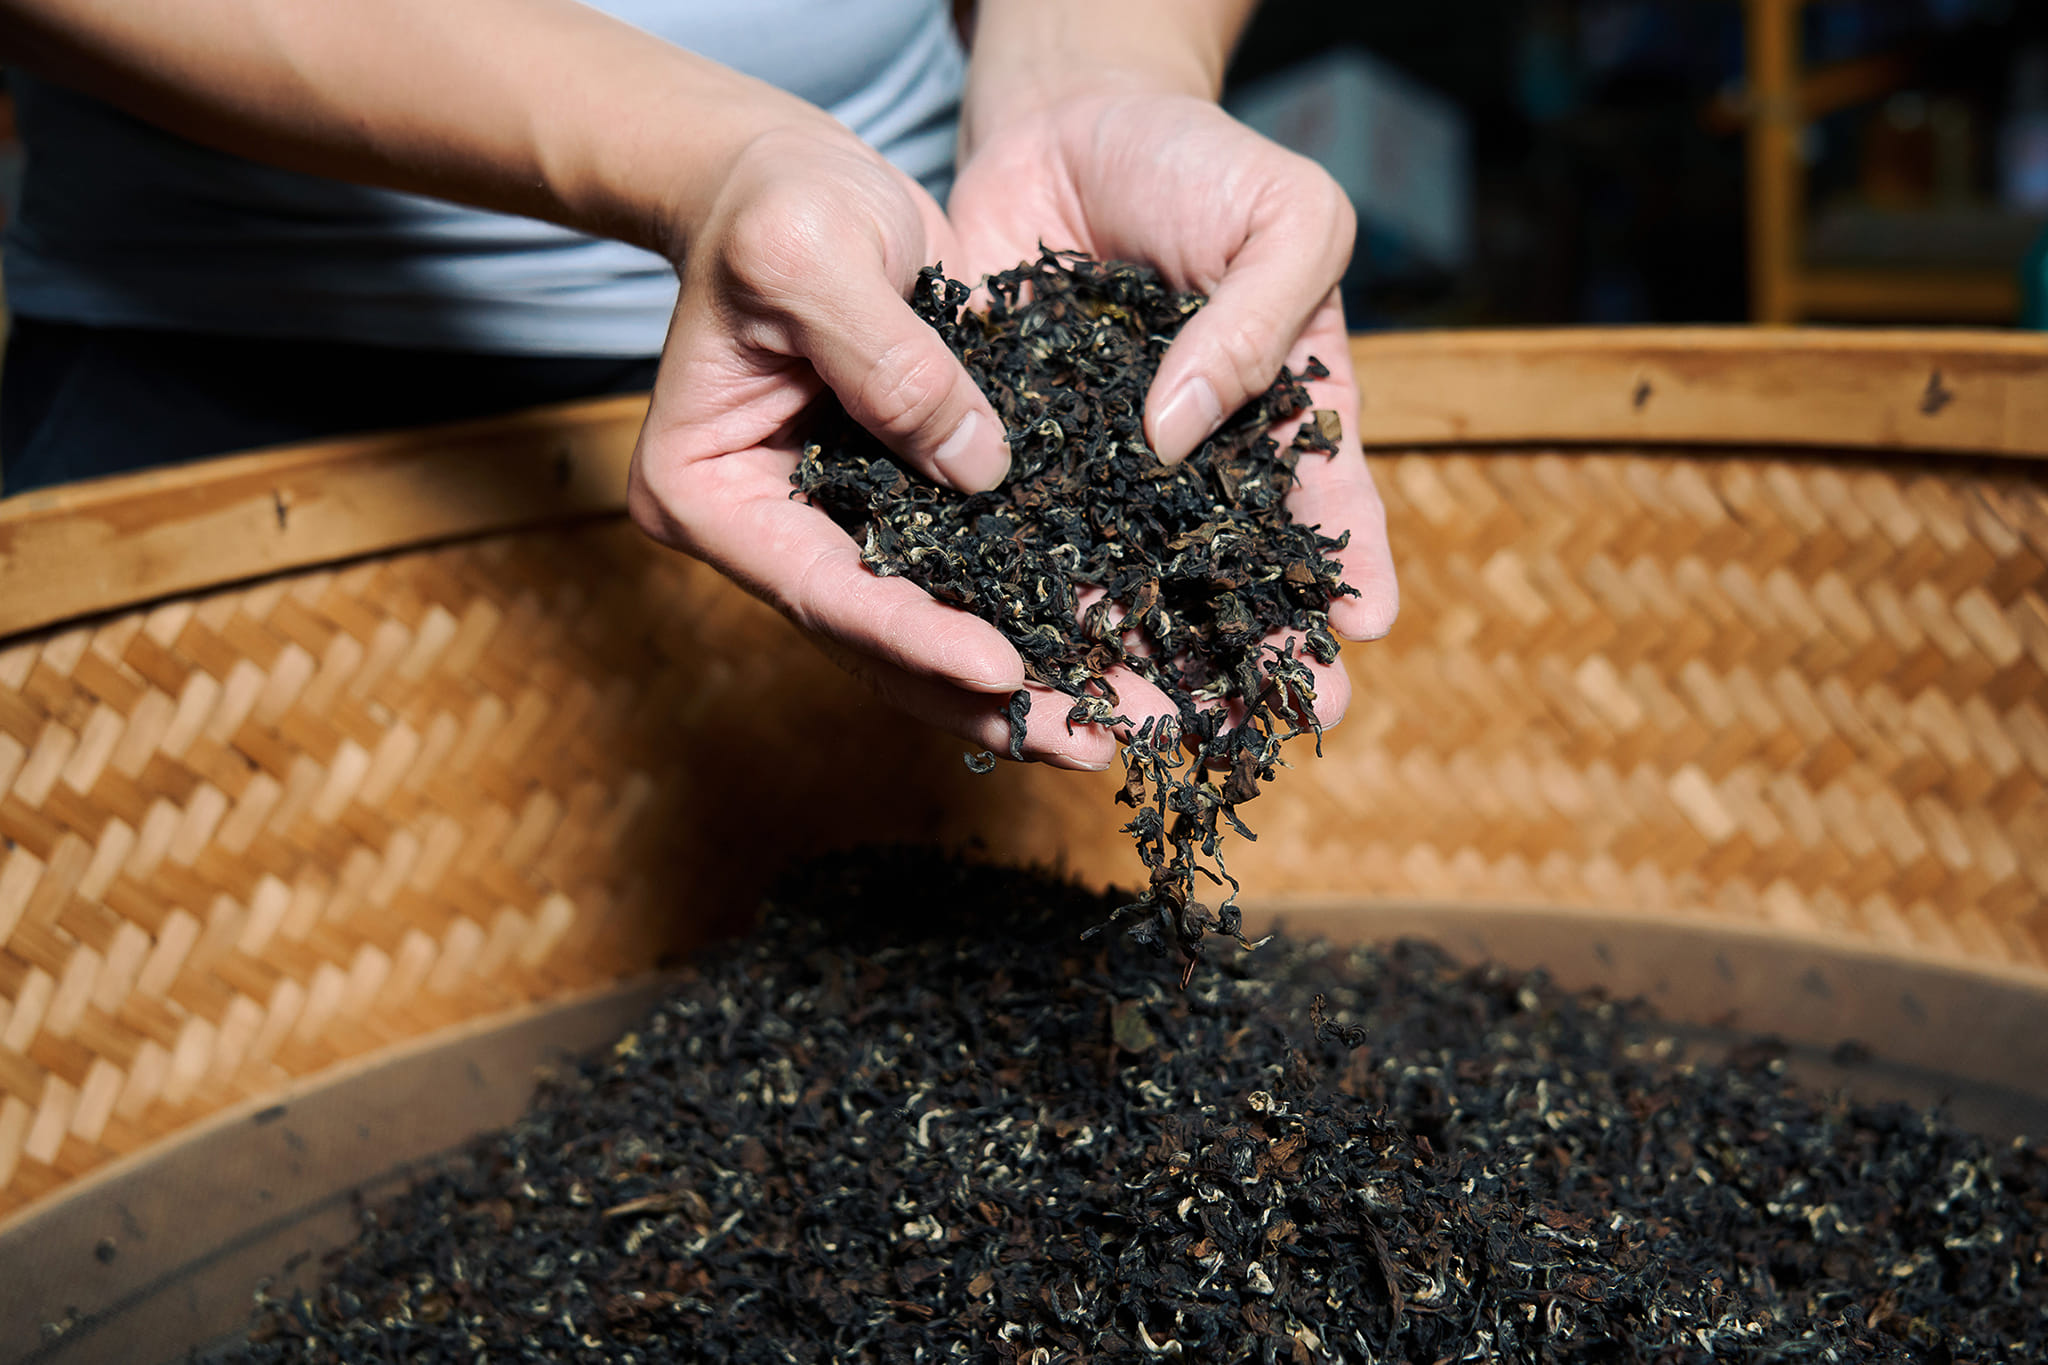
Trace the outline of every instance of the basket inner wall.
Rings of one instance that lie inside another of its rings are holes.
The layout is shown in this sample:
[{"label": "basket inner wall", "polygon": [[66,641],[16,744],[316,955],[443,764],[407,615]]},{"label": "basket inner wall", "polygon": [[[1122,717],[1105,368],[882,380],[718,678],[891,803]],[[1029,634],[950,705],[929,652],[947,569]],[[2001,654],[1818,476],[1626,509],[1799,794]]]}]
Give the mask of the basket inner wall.
[{"label": "basket inner wall", "polygon": [[[872,839],[979,841],[993,856],[1055,862],[1096,883],[1138,872],[1110,798],[1116,779],[1006,766],[981,779],[965,771],[958,742],[921,730],[865,696],[769,611],[699,564],[662,552],[611,520],[408,551],[174,601],[0,644],[0,1213],[24,1208],[113,1157],[352,1056],[527,1002],[555,999],[643,969],[734,922],[775,869],[808,850]],[[1717,453],[1511,451],[1392,454],[1375,462],[1404,579],[1404,619],[1387,640],[1346,650],[1357,693],[1347,721],[1243,813],[1260,840],[1228,846],[1231,870],[1260,898],[1578,907],[1646,917],[1701,917],[2048,980],[2048,687],[2048,504],[2037,464]]]}]

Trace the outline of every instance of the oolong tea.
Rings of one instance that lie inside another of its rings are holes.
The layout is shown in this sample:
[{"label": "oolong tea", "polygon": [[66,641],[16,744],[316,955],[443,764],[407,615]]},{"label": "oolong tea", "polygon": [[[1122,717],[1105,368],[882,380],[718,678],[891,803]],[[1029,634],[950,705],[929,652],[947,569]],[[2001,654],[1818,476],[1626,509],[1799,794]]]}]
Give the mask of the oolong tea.
[{"label": "oolong tea", "polygon": [[[1330,552],[1345,544],[1292,521],[1285,504],[1297,461],[1336,452],[1339,414],[1316,410],[1284,446],[1269,433],[1311,406],[1303,381],[1329,375],[1313,358],[1304,377],[1285,371],[1186,461],[1170,468],[1153,454],[1143,434],[1144,399],[1167,347],[1203,298],[1167,288],[1151,269],[1047,250],[1038,261],[989,278],[987,311],[969,310],[970,289],[930,267],[920,274],[912,305],[946,340],[1004,421],[1014,460],[1009,481],[994,492],[958,495],[906,468],[841,413],[830,419],[807,448],[794,480],[801,493],[856,537],[872,572],[906,577],[936,597],[993,623],[1020,651],[1028,678],[1075,699],[1066,722],[1124,725],[1126,780],[1118,799],[1137,809],[1126,827],[1151,878],[1146,894],[1112,916],[1151,948],[1180,947],[1191,971],[1207,929],[1239,935],[1235,890],[1220,848],[1225,827],[1253,838],[1236,811],[1274,777],[1282,741],[1318,730],[1308,656],[1329,664],[1338,654],[1326,609],[1346,588]],[[1133,722],[1121,713],[1110,672],[1125,668],[1163,691],[1177,714]],[[1020,691],[1008,704],[1012,756],[1021,757],[1029,694]],[[1214,915],[1195,896],[1197,873],[1231,889]]]},{"label": "oolong tea", "polygon": [[699,960],[640,1027],[546,1092],[526,1117],[363,1221],[361,1236],[308,1296],[278,1294],[237,1361],[334,1365],[387,1361],[757,1365],[1350,1365],[2048,1361],[2048,1152],[1960,1133],[1927,1111],[1839,1102],[1799,1089],[1766,1047],[1743,1049],[1729,1066],[1689,1060],[1645,1013],[1502,968],[1460,968],[1429,948],[1338,950],[1279,939],[1257,954],[1227,954],[1181,991],[1123,937],[1076,941],[1115,901],[1041,876],[906,853],[866,853],[815,863],[786,878],[758,935]]}]

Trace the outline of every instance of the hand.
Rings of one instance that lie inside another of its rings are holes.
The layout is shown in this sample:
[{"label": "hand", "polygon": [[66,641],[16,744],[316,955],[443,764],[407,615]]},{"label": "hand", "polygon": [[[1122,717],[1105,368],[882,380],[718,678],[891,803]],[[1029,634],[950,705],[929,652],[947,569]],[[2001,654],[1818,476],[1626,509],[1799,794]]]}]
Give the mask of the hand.
[{"label": "hand", "polygon": [[[645,247],[684,263],[682,289],[627,495],[635,520],[658,539],[703,557],[787,613],[890,699],[989,748],[1008,747],[999,705],[1023,680],[1022,660],[994,627],[937,603],[905,581],[870,575],[850,539],[822,514],[789,499],[799,413],[825,386],[912,465],[960,490],[993,486],[1008,463],[996,417],[959,364],[903,300],[920,266],[953,253],[950,231],[932,200],[817,107],[573,0],[364,0],[341,6],[282,0],[127,5],[88,0],[25,0],[0,6],[0,47],[12,62],[112,101],[134,114],[216,147],[294,168],[536,216]],[[1031,755],[1076,763],[1063,729],[1049,725],[1031,735]]]},{"label": "hand", "polygon": [[[1309,386],[1316,404],[1341,414],[1345,433],[1337,455],[1303,457],[1289,507],[1297,520],[1352,539],[1338,556],[1359,596],[1339,599],[1329,610],[1333,631],[1356,641],[1385,635],[1398,611],[1398,592],[1380,504],[1352,425],[1360,408],[1336,286],[1349,257],[1355,223],[1343,193],[1322,169],[1262,138],[1197,96],[1140,89],[1048,100],[1019,111],[1014,101],[994,114],[969,104],[961,168],[949,208],[970,280],[1036,256],[1038,243],[1153,264],[1174,286],[1202,291],[1211,299],[1170,345],[1148,397],[1145,430],[1163,459],[1184,459],[1233,411],[1268,387],[1284,362],[1299,373],[1312,353],[1332,371],[1328,379]],[[1340,666],[1316,666],[1318,719],[1336,725],[1349,703],[1349,682]],[[1133,716],[1170,710],[1163,695],[1132,677],[1114,679]]]},{"label": "hand", "polygon": [[[821,115],[820,125],[778,129],[755,138],[736,155],[688,239],[681,288],[647,418],[634,456],[627,503],[637,524],[656,539],[706,560],[789,617],[887,700],[995,752],[1009,747],[1001,702],[1024,683],[1022,659],[994,626],[936,601],[902,577],[876,577],[862,564],[856,543],[822,512],[790,497],[806,406],[829,387],[853,417],[924,474],[963,492],[994,488],[1009,467],[1002,428],[984,396],[933,330],[904,301],[921,265],[955,254],[950,230],[936,204],[914,183]],[[1050,722],[1031,730],[1026,756],[1074,767],[1106,767],[1109,756]]]}]

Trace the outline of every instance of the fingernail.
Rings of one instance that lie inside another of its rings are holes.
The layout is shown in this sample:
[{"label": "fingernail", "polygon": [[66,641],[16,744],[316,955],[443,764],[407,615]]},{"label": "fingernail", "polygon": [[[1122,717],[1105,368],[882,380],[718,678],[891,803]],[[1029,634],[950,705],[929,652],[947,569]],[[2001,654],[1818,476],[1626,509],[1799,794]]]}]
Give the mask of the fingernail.
[{"label": "fingernail", "polygon": [[1093,772],[1107,771],[1111,763],[1106,760],[1100,763],[1090,763],[1070,755],[1050,755],[1044,760],[1048,765],[1074,771]]},{"label": "fingernail", "polygon": [[963,492],[976,492],[992,490],[1001,484],[1009,469],[1010,459],[1007,447],[998,442],[992,446],[979,440],[982,432],[983,420],[979,414],[969,413],[933,455],[934,463],[948,482]]},{"label": "fingernail", "polygon": [[1197,377],[1184,385],[1163,407],[1156,425],[1156,448],[1162,459],[1180,460],[1190,454],[1218,428],[1224,415],[1214,389],[1206,379]]},{"label": "fingernail", "polygon": [[1368,617],[1363,619],[1347,618],[1341,627],[1334,619],[1331,624],[1333,632],[1345,641],[1355,643],[1368,643],[1383,639],[1392,632],[1392,617]]},{"label": "fingernail", "polygon": [[1379,640],[1389,634],[1398,615],[1399,599],[1397,590],[1369,591],[1366,597],[1347,600],[1352,605],[1347,619],[1352,631],[1350,638],[1361,641]]}]

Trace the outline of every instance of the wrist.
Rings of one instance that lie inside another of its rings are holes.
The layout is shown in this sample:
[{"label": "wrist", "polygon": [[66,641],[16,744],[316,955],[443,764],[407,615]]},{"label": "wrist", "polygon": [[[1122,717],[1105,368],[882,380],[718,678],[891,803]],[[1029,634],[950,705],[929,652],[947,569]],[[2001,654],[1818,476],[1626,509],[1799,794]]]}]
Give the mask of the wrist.
[{"label": "wrist", "polygon": [[1053,63],[1038,71],[1006,71],[994,79],[977,81],[972,75],[962,101],[958,157],[963,163],[996,132],[1030,122],[1056,108],[1082,100],[1110,101],[1151,97],[1191,97],[1214,100],[1203,80],[1159,69],[1138,70],[1127,67]]},{"label": "wrist", "polygon": [[985,0],[978,8],[960,127],[963,160],[995,130],[1077,98],[1166,95],[1217,99],[1232,46],[1251,7],[1242,0]]},{"label": "wrist", "polygon": [[710,217],[723,190],[761,142],[777,138],[807,137],[830,143],[858,142],[845,128],[820,109],[769,84],[675,50],[675,68],[662,80],[622,89],[619,105],[593,107],[591,116],[564,130],[544,164],[555,169],[546,176],[574,225],[594,234],[619,238],[680,263]]}]

